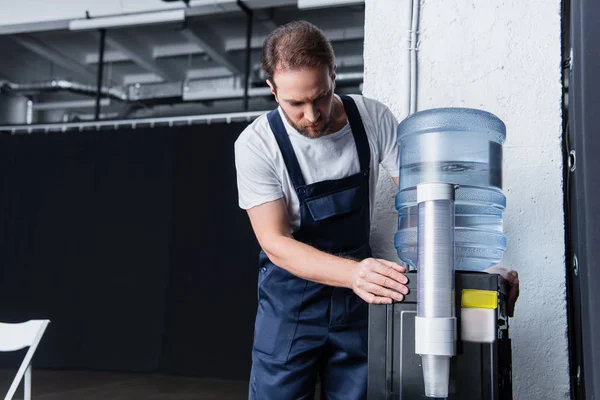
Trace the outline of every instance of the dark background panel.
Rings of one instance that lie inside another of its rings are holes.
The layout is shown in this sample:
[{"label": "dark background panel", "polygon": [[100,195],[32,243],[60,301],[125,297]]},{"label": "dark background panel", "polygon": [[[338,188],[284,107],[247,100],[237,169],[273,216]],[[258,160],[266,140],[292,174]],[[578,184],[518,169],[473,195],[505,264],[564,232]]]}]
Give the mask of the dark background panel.
[{"label": "dark background panel", "polygon": [[[246,124],[214,124],[186,127],[135,129],[18,136],[0,135],[0,160],[2,191],[0,198],[0,320],[17,322],[33,318],[48,318],[52,320],[35,358],[36,367],[73,368],[136,371],[162,371],[193,375],[246,378],[249,372],[251,339],[255,308],[256,261],[258,248],[245,213],[238,208],[232,144]],[[0,365],[15,364],[15,356],[1,359]]]},{"label": "dark background panel", "polygon": [[255,239],[246,212],[238,208],[234,154],[234,142],[246,123],[213,125],[206,133],[193,126],[182,128],[175,134],[173,184],[173,217],[170,259],[170,274],[162,367],[164,371],[197,375],[247,379],[249,374],[253,326],[256,307],[256,277],[259,247]]}]

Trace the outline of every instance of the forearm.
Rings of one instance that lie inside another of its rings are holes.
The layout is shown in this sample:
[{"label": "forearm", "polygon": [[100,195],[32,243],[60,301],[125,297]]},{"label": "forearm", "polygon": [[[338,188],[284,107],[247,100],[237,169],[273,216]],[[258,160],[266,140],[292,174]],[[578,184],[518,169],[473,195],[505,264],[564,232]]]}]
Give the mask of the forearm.
[{"label": "forearm", "polygon": [[353,271],[358,266],[358,261],[332,255],[318,250],[313,247],[298,241],[291,237],[283,236],[278,236],[269,240],[267,244],[263,247],[270,260],[278,266],[303,279],[331,286],[352,288]]}]

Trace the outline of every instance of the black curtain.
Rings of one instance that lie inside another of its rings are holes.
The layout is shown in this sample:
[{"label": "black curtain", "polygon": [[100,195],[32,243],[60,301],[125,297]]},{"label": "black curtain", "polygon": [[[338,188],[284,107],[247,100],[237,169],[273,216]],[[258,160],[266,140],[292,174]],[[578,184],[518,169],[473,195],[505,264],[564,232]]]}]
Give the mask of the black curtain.
[{"label": "black curtain", "polygon": [[[189,126],[0,136],[0,165],[2,177],[0,251],[0,321],[14,322],[47,317],[51,322],[34,360],[35,367],[72,368],[135,371],[158,371],[194,375],[241,379],[248,378],[253,323],[256,307],[256,267],[258,247],[245,213],[237,207],[233,144],[246,123]],[[4,363],[15,364],[17,354]]]}]

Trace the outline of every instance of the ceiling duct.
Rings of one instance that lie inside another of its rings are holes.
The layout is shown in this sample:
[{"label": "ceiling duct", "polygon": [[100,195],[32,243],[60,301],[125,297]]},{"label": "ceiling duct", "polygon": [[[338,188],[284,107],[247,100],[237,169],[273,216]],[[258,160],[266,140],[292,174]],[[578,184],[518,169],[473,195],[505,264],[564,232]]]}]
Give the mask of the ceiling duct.
[{"label": "ceiling duct", "polygon": [[28,112],[29,108],[28,105],[32,103],[29,99],[23,96],[14,95],[7,93],[0,93],[0,124],[23,124],[28,123]]},{"label": "ceiling duct", "polygon": [[[48,81],[29,83],[13,83],[6,81],[0,81],[0,90],[7,88],[15,92],[37,92],[60,91],[66,91],[74,93],[96,96],[97,92],[97,87],[92,85],[87,85],[75,82],[64,80],[53,80]],[[127,94],[118,88],[101,87],[101,92],[104,96],[123,101],[127,101],[128,99]]]},{"label": "ceiling duct", "polygon": [[[102,87],[101,92],[104,98],[110,98],[125,102],[137,102],[147,104],[174,104],[184,102],[200,101],[204,102],[239,99],[244,97],[244,90],[242,79],[238,77],[230,76],[231,77],[200,79],[185,81],[166,82],[128,85],[124,88]],[[53,80],[44,82],[24,83],[13,83],[6,81],[0,81],[0,92],[6,88],[9,92],[30,93],[65,91],[92,96],[97,96],[97,87],[64,80]],[[349,88],[351,92],[363,82],[363,72],[339,72],[336,78],[336,84],[338,88]],[[263,85],[249,88],[248,94],[249,98],[266,97],[271,97],[270,88]],[[78,101],[63,108],[86,108],[96,103]],[[49,101],[47,109],[57,109],[58,103]],[[46,102],[35,104],[34,109],[44,109]]]},{"label": "ceiling duct", "polygon": [[[185,82],[171,82],[140,84],[130,85],[127,90],[130,101],[138,101],[146,103],[160,103],[184,101],[213,101],[238,99],[244,97],[244,87],[241,77],[229,76],[231,77],[190,80]],[[342,72],[337,74],[336,81],[337,87],[358,87],[363,81],[363,72]],[[248,94],[250,98],[271,96],[270,88],[266,86],[261,81],[262,85],[249,88]]]},{"label": "ceiling duct", "polygon": [[166,82],[142,84],[135,84],[127,86],[128,99],[131,101],[145,101],[166,102],[178,100],[181,101],[184,90],[184,83],[177,81],[179,82]]}]

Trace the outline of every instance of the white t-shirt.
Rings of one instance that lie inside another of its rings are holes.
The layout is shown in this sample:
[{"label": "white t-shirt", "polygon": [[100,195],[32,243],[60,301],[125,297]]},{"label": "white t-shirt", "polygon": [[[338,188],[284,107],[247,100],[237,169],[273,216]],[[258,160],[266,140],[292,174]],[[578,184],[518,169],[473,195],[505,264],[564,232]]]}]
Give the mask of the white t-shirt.
[{"label": "white t-shirt", "polygon": [[[281,198],[285,199],[291,223],[292,232],[298,229],[300,222],[299,201],[286,167],[280,150],[265,114],[259,117],[242,132],[235,143],[235,157],[239,203],[242,209],[248,209]],[[304,136],[290,125],[279,107],[280,115],[289,136],[306,184],[311,184],[319,181],[340,179],[361,172],[354,138],[348,122],[340,131],[315,139]],[[352,95],[360,114],[366,131],[371,152],[370,191],[371,221],[373,217],[376,184],[378,179],[380,164],[391,177],[399,177],[399,153],[396,137],[397,120],[389,109],[380,102],[357,95]]]}]

